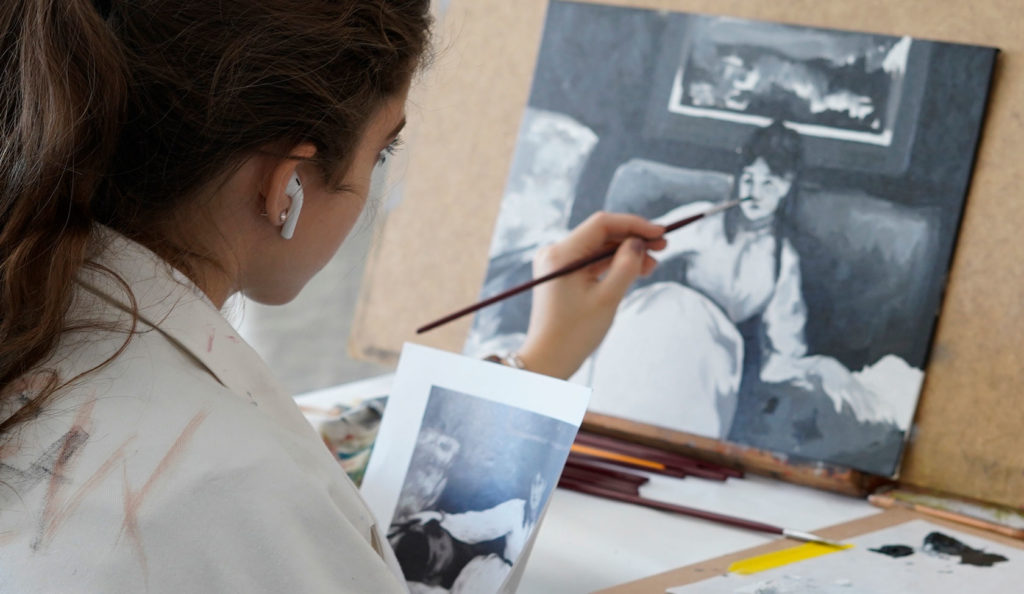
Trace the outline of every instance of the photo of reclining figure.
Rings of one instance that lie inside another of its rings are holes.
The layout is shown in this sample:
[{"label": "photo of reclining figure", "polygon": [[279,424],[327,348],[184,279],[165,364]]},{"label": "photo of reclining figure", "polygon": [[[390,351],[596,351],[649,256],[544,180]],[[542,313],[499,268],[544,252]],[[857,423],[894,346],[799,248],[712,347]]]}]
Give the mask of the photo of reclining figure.
[{"label": "photo of reclining figure", "polygon": [[557,419],[436,386],[432,387],[416,444],[387,535],[412,593],[456,593],[481,594],[499,591],[534,535],[543,510],[557,481],[577,428]]}]

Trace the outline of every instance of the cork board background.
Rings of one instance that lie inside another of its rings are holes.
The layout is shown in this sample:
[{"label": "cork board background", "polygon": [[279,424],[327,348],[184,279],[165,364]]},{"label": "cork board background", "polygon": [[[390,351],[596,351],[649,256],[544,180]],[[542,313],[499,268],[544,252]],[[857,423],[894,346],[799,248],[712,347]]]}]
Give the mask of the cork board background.
[{"label": "cork board background", "polygon": [[[1000,47],[986,123],[914,430],[903,463],[901,482],[1017,507],[1024,507],[1024,397],[1017,394],[1024,384],[1024,256],[1021,150],[1024,146],[1024,9],[1018,0],[985,0],[970,5],[950,0],[793,0],[771,3],[754,0],[620,0],[603,4],[713,14]],[[469,317],[417,338],[414,328],[477,299],[486,270],[488,249],[537,56],[547,1],[452,0],[436,33],[437,60],[416,86],[409,108],[408,151],[393,172],[394,198],[383,206],[385,219],[372,249],[351,335],[350,350],[356,358],[394,363],[405,340],[458,352],[470,325]]]}]

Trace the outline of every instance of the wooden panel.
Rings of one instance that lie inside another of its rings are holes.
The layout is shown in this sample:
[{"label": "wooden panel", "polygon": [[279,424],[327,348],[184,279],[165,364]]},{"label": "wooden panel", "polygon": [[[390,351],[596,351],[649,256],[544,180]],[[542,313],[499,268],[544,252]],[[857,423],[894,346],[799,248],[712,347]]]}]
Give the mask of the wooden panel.
[{"label": "wooden panel", "polygon": [[[993,46],[1002,48],[974,179],[934,346],[915,430],[903,464],[903,482],[1016,507],[1024,507],[1024,401],[1017,392],[1024,383],[1024,243],[1024,201],[1020,196],[1024,181],[1020,152],[1024,147],[1024,9],[1018,0],[985,0],[974,4],[948,0],[790,0],[784,3],[755,0],[622,0],[615,5],[723,15]],[[485,274],[488,249],[536,60],[546,4],[544,0],[453,0],[438,37],[439,56],[410,103],[410,146],[401,202],[391,209],[371,254],[350,346],[354,356],[392,363],[406,340],[446,349],[460,350],[470,324],[468,318],[417,339],[414,328],[476,299]]]}]

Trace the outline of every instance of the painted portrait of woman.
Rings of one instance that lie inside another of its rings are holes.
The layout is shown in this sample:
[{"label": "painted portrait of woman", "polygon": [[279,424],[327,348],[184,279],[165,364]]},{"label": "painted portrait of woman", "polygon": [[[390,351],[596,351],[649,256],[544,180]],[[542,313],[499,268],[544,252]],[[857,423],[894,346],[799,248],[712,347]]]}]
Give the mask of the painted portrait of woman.
[{"label": "painted portrait of woman", "polygon": [[[591,380],[595,392],[591,408],[628,411],[628,418],[718,438],[728,437],[738,410],[753,404],[741,398],[741,385],[752,380],[827,397],[836,413],[844,412],[859,421],[890,423],[895,415],[882,397],[865,386],[841,362],[827,355],[810,354],[805,336],[807,309],[802,290],[801,257],[791,240],[803,159],[801,136],[778,121],[754,130],[739,151],[730,194],[721,200],[741,200],[738,206],[705,218],[668,237],[668,247],[656,256],[662,264],[675,263],[682,276],[669,281],[656,282],[635,290],[622,305],[613,328],[595,356]],[[713,208],[715,202],[697,201],[680,205],[656,219],[665,224]],[[665,393],[676,393],[677,398],[664,398]],[[651,349],[636,348],[646,343]]]}]

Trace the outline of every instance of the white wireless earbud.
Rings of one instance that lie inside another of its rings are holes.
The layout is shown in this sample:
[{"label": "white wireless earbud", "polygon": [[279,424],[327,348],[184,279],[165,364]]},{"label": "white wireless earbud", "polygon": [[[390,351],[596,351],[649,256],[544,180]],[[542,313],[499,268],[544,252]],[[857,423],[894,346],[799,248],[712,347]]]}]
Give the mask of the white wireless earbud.
[{"label": "white wireless earbud", "polygon": [[290,197],[292,201],[287,213],[281,232],[282,239],[291,239],[293,235],[301,209],[303,202],[303,188],[296,172],[286,187],[286,194]]}]

